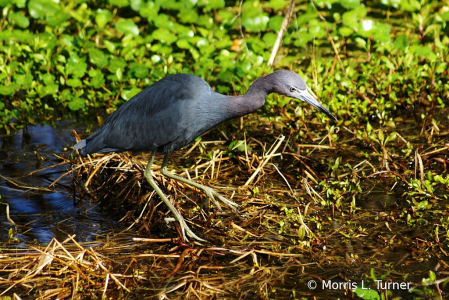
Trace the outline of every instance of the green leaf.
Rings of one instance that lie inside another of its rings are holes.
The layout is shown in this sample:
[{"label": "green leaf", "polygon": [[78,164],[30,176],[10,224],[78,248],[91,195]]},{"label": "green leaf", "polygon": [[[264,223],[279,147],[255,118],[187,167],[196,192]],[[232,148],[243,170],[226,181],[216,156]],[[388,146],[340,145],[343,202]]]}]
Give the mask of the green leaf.
[{"label": "green leaf", "polygon": [[119,81],[121,82],[123,78],[123,70],[120,68],[118,68],[115,73],[116,76],[118,80]]},{"label": "green leaf", "polygon": [[307,32],[299,32],[299,38],[293,41],[295,46],[300,47],[304,46],[315,37],[311,34]]},{"label": "green leaf", "polygon": [[268,26],[270,28],[276,32],[280,31],[281,28],[284,20],[284,17],[282,16],[273,16],[275,17],[271,17],[269,21]]},{"label": "green leaf", "polygon": [[441,74],[448,70],[449,69],[448,66],[447,62],[443,62],[441,63],[437,66],[437,68],[436,73]]},{"label": "green leaf", "polygon": [[431,51],[433,50],[429,47],[431,46],[416,45],[412,45],[414,46],[411,46],[411,51],[416,54],[420,56],[422,56],[431,60],[437,56]]},{"label": "green leaf", "polygon": [[379,130],[378,133],[378,139],[380,142],[384,142],[384,135],[383,130]]},{"label": "green leaf", "polygon": [[276,10],[280,10],[280,9],[285,7],[289,4],[288,1],[282,0],[271,0],[269,1],[269,5],[272,9]]},{"label": "green leaf", "polygon": [[41,34],[35,38],[35,42],[36,46],[40,49],[42,48],[48,50],[52,49],[57,46],[58,41],[56,37],[52,34],[48,33],[43,33]]},{"label": "green leaf", "polygon": [[40,97],[43,97],[47,95],[55,96],[58,91],[59,87],[57,84],[51,83],[51,84],[43,85],[39,85],[36,89]]},{"label": "green leaf", "polygon": [[360,0],[341,0],[340,3],[342,6],[348,9],[353,9],[359,6],[360,4]]},{"label": "green leaf", "polygon": [[148,18],[148,21],[151,22],[155,16],[157,16],[159,12],[160,6],[154,1],[149,1],[142,4],[141,5],[139,10],[139,14],[144,18]]},{"label": "green leaf", "polygon": [[391,132],[387,137],[385,141],[385,144],[391,141],[393,141],[397,139],[397,133],[395,132]]},{"label": "green leaf", "polygon": [[24,16],[21,12],[14,12],[9,15],[9,18],[14,22],[20,27],[22,28],[26,28],[28,27],[30,23],[28,18]]},{"label": "green leaf", "polygon": [[129,19],[127,20],[122,20],[117,22],[115,27],[118,32],[125,34],[130,34],[134,36],[140,35],[139,34],[139,30],[138,26],[131,20]]},{"label": "green leaf", "polygon": [[167,14],[159,14],[152,19],[152,21],[155,27],[160,29],[161,28],[171,31],[172,27],[174,26],[174,22],[171,20]]},{"label": "green leaf", "polygon": [[427,176],[428,180],[431,182],[435,181],[431,171],[428,171]]},{"label": "green leaf", "polygon": [[393,47],[397,50],[402,52],[405,51],[405,50],[408,45],[407,37],[406,34],[402,34],[397,36],[393,44]]},{"label": "green leaf", "polygon": [[111,5],[119,7],[119,8],[128,6],[129,4],[128,0],[108,0],[108,1]]},{"label": "green leaf", "polygon": [[102,87],[105,83],[104,76],[101,72],[98,72],[96,76],[91,76],[92,78],[89,82],[90,86],[95,87],[93,88],[98,88]]},{"label": "green leaf", "polygon": [[182,38],[178,40],[177,39],[176,44],[177,46],[182,49],[188,49],[192,47],[188,41],[188,39],[186,38]]},{"label": "green leaf", "polygon": [[122,58],[118,57],[114,58],[112,58],[110,62],[108,67],[108,71],[114,74],[119,68],[124,69],[127,65],[126,61]]},{"label": "green leaf", "polygon": [[428,201],[422,201],[418,203],[417,208],[419,210],[421,210],[427,208],[428,204]]},{"label": "green leaf", "polygon": [[[248,47],[256,53],[264,53],[265,51],[266,45],[263,40],[256,38],[249,38],[247,39]],[[242,62],[246,65],[247,64],[247,60],[246,62]]]},{"label": "green leaf", "polygon": [[97,88],[99,88],[105,84],[104,76],[102,72],[100,70],[96,69],[90,69],[88,73],[91,78],[90,82],[89,83],[92,87]]},{"label": "green leaf", "polygon": [[141,0],[130,0],[131,8],[135,11],[139,11],[141,7],[142,5],[143,7],[143,1]]},{"label": "green leaf", "polygon": [[373,268],[371,268],[370,271],[370,278],[375,281],[376,279],[377,281],[377,277],[375,273],[375,269]]},{"label": "green leaf", "polygon": [[234,17],[234,14],[232,12],[225,10],[220,10],[219,12],[218,10],[218,15],[222,20],[223,24],[230,24],[232,21]]},{"label": "green leaf", "polygon": [[309,22],[309,31],[314,37],[315,38],[322,38],[326,36],[326,27],[325,23],[322,22],[317,19],[314,19]]},{"label": "green leaf", "polygon": [[104,53],[101,50],[97,49],[91,49],[89,52],[89,60],[91,63],[96,65],[101,68],[107,66],[108,64],[108,59]]},{"label": "green leaf", "polygon": [[228,93],[230,91],[230,87],[221,85],[218,85],[216,86],[219,93]]},{"label": "green leaf", "polygon": [[71,91],[68,89],[64,89],[59,95],[58,97],[60,101],[64,103],[69,101],[74,98]]},{"label": "green leaf", "polygon": [[367,15],[367,9],[362,5],[353,10],[348,11],[344,13],[343,12],[342,18],[343,24],[353,29],[358,29],[361,19]]},{"label": "green leaf", "polygon": [[73,79],[68,79],[66,82],[67,85],[75,88],[82,86],[82,83],[80,79],[78,78],[71,78]]},{"label": "green leaf", "polygon": [[339,34],[345,37],[349,37],[354,31],[351,28],[347,27],[340,27],[339,30]]},{"label": "green leaf", "polygon": [[[13,0],[9,2],[13,2],[18,8],[25,8],[26,6],[26,0]],[[2,5],[0,0],[0,6],[4,6],[3,7],[7,5]]]},{"label": "green leaf", "polygon": [[68,107],[72,110],[74,111],[85,107],[85,100],[81,98],[77,97],[75,97],[68,103]]},{"label": "green leaf", "polygon": [[444,20],[449,21],[449,11],[447,11],[445,12],[441,15],[443,19],[446,19]]},{"label": "green leaf", "polygon": [[272,47],[274,45],[277,38],[277,34],[270,32],[268,32],[263,36],[263,40],[266,44],[268,47]]},{"label": "green leaf", "polygon": [[40,76],[43,82],[47,85],[54,84],[55,82],[55,76],[53,74],[47,73],[45,74],[44,74]]},{"label": "green leaf", "polygon": [[208,0],[206,6],[205,5],[206,10],[210,10],[224,8],[225,6],[225,1],[223,0]]},{"label": "green leaf", "polygon": [[20,89],[20,85],[18,84],[11,84],[8,86],[0,86],[0,94],[7,96],[13,95]]},{"label": "green leaf", "polygon": [[419,10],[421,10],[421,4],[416,0],[401,0],[400,3],[400,8],[403,10],[411,12]]},{"label": "green leaf", "polygon": [[363,39],[359,37],[356,37],[355,40],[356,44],[360,47],[364,49],[366,49],[367,42]]},{"label": "green leaf", "polygon": [[189,4],[190,1],[184,1],[188,3],[182,3],[180,0],[179,2],[176,0],[164,0],[166,1],[161,1],[162,3],[162,7],[166,9],[173,10],[179,10]]},{"label": "green leaf", "polygon": [[28,9],[31,16],[36,19],[43,19],[45,16],[58,13],[60,9],[59,4],[56,3],[50,0],[31,0],[28,4]]},{"label": "green leaf", "polygon": [[127,101],[137,94],[141,91],[139,88],[135,88],[135,87],[129,90],[123,90],[121,94],[121,98]]},{"label": "green leaf", "polygon": [[[245,141],[241,140],[236,140],[234,141],[233,141],[229,144],[228,149],[232,151],[236,149],[239,151],[244,152],[245,152]],[[246,144],[246,149],[249,150],[253,149],[247,145]]]},{"label": "green leaf", "polygon": [[97,24],[99,28],[104,28],[108,22],[112,19],[112,14],[109,10],[103,9],[99,9],[96,11],[97,13],[95,16],[95,21]]},{"label": "green leaf", "polygon": [[178,13],[178,18],[180,19],[182,23],[196,23],[198,19],[198,13],[194,10],[188,9],[184,9],[186,10],[181,10],[179,14]]},{"label": "green leaf", "polygon": [[59,26],[68,20],[69,20],[70,16],[68,13],[62,12],[58,12],[57,14],[53,14],[49,15],[46,16],[47,24],[51,26]]},{"label": "green leaf", "polygon": [[4,7],[8,6],[8,5],[13,3],[13,0],[0,0],[0,7]]},{"label": "green leaf", "polygon": [[170,45],[171,44],[177,40],[177,36],[166,29],[158,29],[153,31],[152,36],[154,39],[166,44]]},{"label": "green leaf", "polygon": [[15,74],[14,77],[14,82],[20,85],[24,88],[29,88],[33,81],[33,78],[31,74]]},{"label": "green leaf", "polygon": [[385,43],[389,43],[390,41],[390,37],[391,27],[388,25],[384,23],[377,23],[373,29],[371,33],[371,35],[375,41]]},{"label": "green leaf", "polygon": [[368,133],[372,132],[373,129],[371,124],[368,122],[367,121],[366,128],[366,132]]},{"label": "green leaf", "polygon": [[366,286],[363,287],[359,285],[355,291],[355,294],[365,300],[379,300],[382,298],[378,295],[380,294],[374,289],[371,289]]},{"label": "green leaf", "polygon": [[245,11],[242,15],[242,25],[247,29],[253,31],[262,31],[266,30],[269,19],[269,18],[267,13],[260,13],[254,16],[253,13],[245,13]]},{"label": "green leaf", "polygon": [[436,274],[431,270],[429,270],[429,279],[433,282],[431,283],[435,283],[435,282],[437,279]]},{"label": "green leaf", "polygon": [[83,76],[87,67],[87,64],[77,56],[75,55],[71,55],[69,59],[68,58],[67,69],[68,73],[73,75],[73,76],[78,78]]},{"label": "green leaf", "polygon": [[110,53],[114,53],[115,52],[115,48],[116,48],[115,44],[109,41],[105,40],[103,41],[107,49]]},{"label": "green leaf", "polygon": [[131,77],[142,79],[147,77],[149,73],[149,69],[144,65],[135,63],[135,65],[131,67],[130,72]]}]

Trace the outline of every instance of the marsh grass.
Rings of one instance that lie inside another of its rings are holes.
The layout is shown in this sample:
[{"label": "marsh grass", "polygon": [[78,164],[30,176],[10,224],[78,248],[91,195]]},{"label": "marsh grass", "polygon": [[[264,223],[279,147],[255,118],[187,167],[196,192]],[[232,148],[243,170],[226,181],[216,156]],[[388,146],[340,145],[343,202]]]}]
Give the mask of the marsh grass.
[{"label": "marsh grass", "polygon": [[[78,243],[75,235],[64,241],[52,240],[46,247],[32,246],[20,251],[2,247],[0,284],[3,294],[21,298],[58,299],[104,298],[235,299],[261,298],[290,299],[296,297],[354,297],[359,291],[310,290],[306,287],[309,280],[342,282],[363,280],[375,290],[375,281],[380,279],[395,282],[411,282],[412,290],[376,291],[380,295],[408,297],[433,296],[441,298],[447,291],[448,219],[446,202],[448,189],[446,164],[449,148],[446,131],[428,127],[425,136],[409,128],[407,120],[394,136],[366,127],[366,137],[348,128],[338,131],[299,121],[300,130],[309,130],[305,139],[295,139],[293,134],[280,137],[285,128],[270,127],[271,122],[266,120],[257,127],[252,127],[252,136],[241,136],[232,141],[224,127],[212,130],[183,151],[174,152],[169,168],[176,173],[212,187],[229,199],[241,205],[239,216],[224,206],[221,213],[213,206],[203,208],[204,195],[193,188],[160,175],[158,165],[152,169],[157,182],[200,237],[207,239],[208,243],[186,243],[180,240],[176,223],[163,221],[171,214],[145,181],[143,171],[148,159],[145,154],[115,153],[103,155],[60,157],[61,162],[72,167],[46,188],[65,189],[74,195],[75,201],[100,205],[107,214],[126,225],[126,230],[101,236],[93,243]],[[66,176],[72,177],[73,187],[57,185]],[[258,117],[254,115],[245,122],[252,125]]]}]

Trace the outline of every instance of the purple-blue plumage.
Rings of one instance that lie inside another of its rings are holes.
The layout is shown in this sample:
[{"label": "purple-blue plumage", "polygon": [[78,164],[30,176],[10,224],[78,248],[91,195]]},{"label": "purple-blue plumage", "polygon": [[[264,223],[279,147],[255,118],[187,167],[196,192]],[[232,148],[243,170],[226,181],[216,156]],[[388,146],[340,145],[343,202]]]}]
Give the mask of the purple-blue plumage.
[{"label": "purple-blue plumage", "polygon": [[81,149],[80,153],[84,155],[94,153],[117,152],[129,150],[148,151],[157,150],[165,154],[170,153],[187,145],[197,137],[224,121],[251,113],[258,109],[263,105],[268,94],[275,93],[302,100],[318,108],[331,118],[336,119],[333,115],[309,94],[304,80],[294,72],[281,70],[259,78],[250,86],[246,94],[242,96],[227,96],[214,92],[204,80],[194,75],[184,74],[171,75],[155,83],[141,92],[125,103],[105,120],[104,124],[93,134],[75,145],[73,149]]}]

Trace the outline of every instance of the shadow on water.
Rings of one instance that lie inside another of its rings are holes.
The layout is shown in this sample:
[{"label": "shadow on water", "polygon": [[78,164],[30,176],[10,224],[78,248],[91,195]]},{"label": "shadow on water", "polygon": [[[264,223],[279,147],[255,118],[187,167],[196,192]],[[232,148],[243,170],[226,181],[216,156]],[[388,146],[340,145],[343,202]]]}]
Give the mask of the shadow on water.
[{"label": "shadow on water", "polygon": [[97,235],[108,233],[118,225],[104,214],[99,207],[88,203],[75,205],[72,193],[70,191],[72,185],[69,175],[62,179],[60,183],[64,188],[54,192],[44,192],[22,188],[8,182],[7,177],[24,184],[24,186],[43,187],[47,186],[67,170],[67,165],[56,167],[35,173],[31,176],[26,176],[31,172],[58,163],[53,154],[68,156],[70,152],[66,149],[74,144],[72,130],[76,128],[76,124],[72,124],[67,121],[61,121],[54,127],[47,125],[30,126],[11,135],[0,137],[0,190],[1,200],[4,204],[0,206],[0,230],[4,233],[0,234],[0,242],[8,242],[8,231],[13,227],[7,218],[6,209],[8,204],[10,217],[16,224],[17,232],[13,235],[20,240],[20,246],[32,242],[43,244],[50,242],[53,237],[62,240],[66,239],[68,234],[76,234],[79,241],[93,241]]}]

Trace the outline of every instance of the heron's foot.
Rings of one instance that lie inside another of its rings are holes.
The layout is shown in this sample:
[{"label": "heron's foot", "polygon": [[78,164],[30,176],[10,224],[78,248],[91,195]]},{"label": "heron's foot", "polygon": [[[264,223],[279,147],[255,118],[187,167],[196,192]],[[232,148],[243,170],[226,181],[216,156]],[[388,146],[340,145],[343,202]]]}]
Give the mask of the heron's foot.
[{"label": "heron's foot", "polygon": [[[144,171],[144,175],[147,181],[156,192],[163,201],[174,215],[176,220],[178,221],[181,228],[181,234],[183,240],[188,241],[186,235],[193,239],[204,242],[208,242],[206,240],[202,239],[195,234],[187,225],[183,217],[175,207],[170,201],[164,194],[154,180],[151,171],[151,166],[153,162],[155,155],[156,151],[153,151],[150,159]],[[164,163],[165,165],[168,158],[168,154],[164,159]],[[164,170],[164,168],[161,169]]]},{"label": "heron's foot", "polygon": [[179,213],[177,210],[176,213],[172,211],[175,215],[175,218],[165,218],[165,220],[167,223],[171,221],[178,221],[179,224],[182,232],[182,238],[187,241],[186,235],[195,240],[203,242],[207,242],[207,240],[202,239],[199,237],[189,228],[184,219]]},{"label": "heron's foot", "polygon": [[[214,196],[215,196],[224,203],[235,212],[239,213],[238,209],[239,205],[229,200],[211,188],[206,186],[202,186],[203,190],[205,193],[207,197],[207,199],[211,199],[215,206],[221,211],[222,211],[221,207],[217,200],[216,200]],[[206,199],[206,204],[208,204],[208,202]]]},{"label": "heron's foot", "polygon": [[185,221],[184,219],[182,223],[181,222],[179,223],[183,233],[185,239],[185,233],[191,238],[196,240],[199,241],[203,242],[207,242],[207,240],[205,240],[197,236],[187,225]]}]

